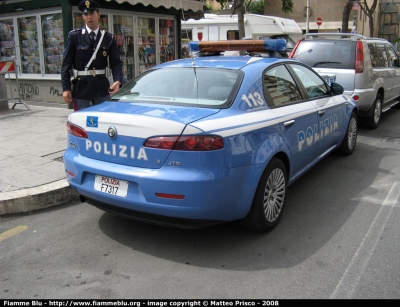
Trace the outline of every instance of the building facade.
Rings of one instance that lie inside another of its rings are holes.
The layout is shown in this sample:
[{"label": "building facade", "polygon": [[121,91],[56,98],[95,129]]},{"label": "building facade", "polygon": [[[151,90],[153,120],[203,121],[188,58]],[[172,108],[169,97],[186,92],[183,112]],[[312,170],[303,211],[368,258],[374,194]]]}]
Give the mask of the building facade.
[{"label": "building facade", "polygon": [[[275,16],[294,19],[305,33],[308,25],[309,32],[333,32],[342,31],[342,24],[344,7],[348,0],[293,0],[293,10],[290,14],[282,12],[282,0],[252,0],[255,1],[264,1],[264,15]],[[370,27],[369,23],[370,19],[365,13],[363,9],[367,3],[369,8],[371,8],[375,0],[364,0],[362,1],[353,1],[353,7],[349,15],[348,32],[352,31],[365,36],[370,36],[384,38],[393,43],[397,47],[400,36],[400,0],[377,0],[377,6],[372,15],[373,19],[373,30],[371,35]],[[215,0],[206,0],[208,12],[212,13],[225,15],[233,13],[231,9],[221,9],[221,5]],[[318,27],[317,18],[322,18],[322,24]],[[307,24],[307,3],[309,3],[309,16]],[[229,0],[226,5],[228,8],[232,4],[233,0]]]},{"label": "building facade", "polygon": [[[6,75],[11,81],[11,86],[7,88],[7,97],[20,97],[25,100],[62,103],[61,68],[64,47],[69,31],[84,26],[82,14],[78,9],[79,0],[3,0],[0,9],[0,61],[13,61],[17,64],[18,80],[17,85],[15,73]],[[101,18],[100,27],[114,34],[120,51],[123,64],[124,79],[129,80],[149,68],[161,63],[173,60],[181,57],[181,20],[186,18],[200,18],[203,14],[203,0],[96,0],[100,5]]]},{"label": "building facade", "polygon": [[[293,11],[285,14],[282,10],[282,0],[252,0],[255,1],[264,1],[264,15],[274,16],[292,19],[296,21],[305,34],[307,30],[310,32],[335,32],[342,31],[342,24],[344,7],[349,0],[293,0]],[[378,4],[373,14],[373,36],[385,38],[393,43],[399,35],[399,23],[400,17],[399,12],[400,0],[378,0]],[[348,32],[355,32],[362,35],[370,36],[370,32],[369,19],[360,6],[364,7],[366,2],[370,8],[375,0],[364,0],[362,1],[351,1],[354,3],[349,15]],[[214,0],[207,0],[207,7],[212,13],[221,14],[230,14],[232,10],[225,9],[221,10],[220,4]],[[307,3],[309,3],[309,17],[307,23]],[[317,23],[317,17],[323,21],[319,26]],[[226,3],[232,3],[231,0]]]},{"label": "building facade", "polygon": [[[309,11],[308,26],[309,32],[337,32],[342,30],[342,24],[344,7],[348,0],[309,0]],[[281,0],[269,0],[265,2],[264,11],[264,15],[272,15],[282,17],[291,18],[295,20],[305,34],[307,27],[307,0],[293,0],[293,12],[285,14],[282,10]],[[349,16],[348,32],[354,31],[360,35],[370,36],[369,19],[359,5],[363,6],[366,1],[370,8],[374,0],[366,0],[359,3],[355,2]],[[378,4],[376,9],[373,14],[374,26],[373,36],[378,38],[380,25],[380,13],[385,3],[393,2],[390,0],[378,0]],[[317,18],[322,18],[322,25],[317,24]]]}]

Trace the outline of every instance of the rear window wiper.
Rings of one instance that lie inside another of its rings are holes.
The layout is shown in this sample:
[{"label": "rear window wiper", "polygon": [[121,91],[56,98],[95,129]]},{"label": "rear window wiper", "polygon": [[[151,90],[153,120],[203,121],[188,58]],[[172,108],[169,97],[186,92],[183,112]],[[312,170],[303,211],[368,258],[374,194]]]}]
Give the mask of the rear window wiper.
[{"label": "rear window wiper", "polygon": [[341,62],[327,61],[322,61],[318,62],[315,62],[312,66],[312,67],[316,67],[317,65],[324,64],[342,64]]}]

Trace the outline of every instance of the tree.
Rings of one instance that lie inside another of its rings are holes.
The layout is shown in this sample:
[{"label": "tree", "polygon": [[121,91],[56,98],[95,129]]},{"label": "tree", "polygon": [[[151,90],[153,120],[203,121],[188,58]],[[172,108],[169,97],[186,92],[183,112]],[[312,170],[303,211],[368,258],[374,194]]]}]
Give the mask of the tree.
[{"label": "tree", "polygon": [[[285,13],[289,13],[292,12],[293,8],[293,0],[281,0],[282,7],[282,11]],[[270,0],[264,0],[264,7],[268,7],[268,2],[272,1]],[[263,12],[267,15],[268,15],[265,11]]]},{"label": "tree", "polygon": [[[285,14],[286,13],[292,12],[293,8],[293,1],[291,0],[281,0],[282,2],[282,10]],[[264,0],[265,2],[269,0]]]},{"label": "tree", "polygon": [[246,11],[250,13],[262,15],[264,14],[264,1],[262,0],[253,0],[255,1],[250,0],[246,0]]},{"label": "tree", "polygon": [[[245,5],[245,11],[249,11],[250,12],[259,14],[263,14],[264,11],[261,11],[261,8],[265,7],[265,5],[269,0],[255,0],[254,2],[251,0],[243,0],[241,5]],[[282,4],[282,11],[286,13],[292,12],[293,6],[293,0],[281,0]],[[228,5],[232,0],[214,0],[219,3],[220,3],[222,9],[224,9],[228,8]],[[237,9],[238,7],[236,3],[236,0],[233,0],[233,7],[232,5],[232,7],[235,11],[235,5]],[[262,1],[264,1],[264,4],[262,4]],[[202,1],[206,2],[206,0]]]},{"label": "tree", "polygon": [[[378,2],[378,0],[374,0],[370,8],[366,0],[361,4],[357,1],[362,10],[368,18],[369,24],[370,34],[369,36],[373,37],[374,29],[374,24],[373,13],[375,12]],[[355,2],[351,0],[348,0],[344,7],[343,14],[342,26],[342,30],[343,34],[348,32],[348,28],[349,16],[353,6],[353,2]]]},{"label": "tree", "polygon": [[371,6],[372,7],[369,7],[367,1],[364,1],[363,5],[359,5],[364,13],[368,16],[369,21],[370,37],[373,37],[374,30],[374,26],[373,13],[374,13],[378,3],[378,0],[374,0]]},{"label": "tree", "polygon": [[222,9],[226,9],[227,8],[228,0],[216,0],[216,2],[220,3]]},{"label": "tree", "polygon": [[245,36],[244,18],[245,10],[245,0],[234,0],[233,6],[232,9],[233,9],[232,14],[233,16],[237,10],[238,18],[238,22],[239,34],[239,38],[244,38]]},{"label": "tree", "polygon": [[344,8],[342,16],[342,28],[341,32],[343,33],[347,33],[348,32],[348,28],[349,16],[353,6],[353,2],[352,0],[348,0],[346,4],[345,3]]}]

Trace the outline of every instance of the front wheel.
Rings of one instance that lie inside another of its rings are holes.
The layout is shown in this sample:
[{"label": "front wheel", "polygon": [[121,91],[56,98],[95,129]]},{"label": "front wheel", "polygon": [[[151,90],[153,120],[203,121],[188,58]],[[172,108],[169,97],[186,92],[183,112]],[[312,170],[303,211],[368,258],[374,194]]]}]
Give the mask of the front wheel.
[{"label": "front wheel", "polygon": [[264,232],[272,230],[278,223],[281,217],[284,206],[285,198],[287,187],[287,175],[285,166],[281,160],[274,157],[267,166],[259,182],[253,202],[249,213],[241,222],[243,226],[249,229]]},{"label": "front wheel", "polygon": [[353,112],[351,115],[347,129],[343,140],[339,148],[340,153],[344,155],[351,155],[354,151],[356,145],[358,124],[357,119],[357,115]]}]

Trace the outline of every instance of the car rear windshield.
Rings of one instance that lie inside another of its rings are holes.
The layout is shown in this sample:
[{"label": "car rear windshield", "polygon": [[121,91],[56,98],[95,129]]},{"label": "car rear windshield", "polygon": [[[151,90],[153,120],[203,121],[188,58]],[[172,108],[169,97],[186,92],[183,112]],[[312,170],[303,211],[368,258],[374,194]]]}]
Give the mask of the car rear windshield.
[{"label": "car rear windshield", "polygon": [[347,69],[354,69],[355,59],[355,41],[335,40],[329,39],[323,40],[321,39],[309,40],[301,41],[295,53],[293,58],[307,64],[312,67],[324,68]]},{"label": "car rear windshield", "polygon": [[173,105],[192,106],[210,108],[225,108],[229,106],[233,100],[241,83],[244,74],[241,71],[224,69],[196,68],[192,67],[172,67],[150,70],[145,72],[126,84],[111,100],[125,102],[141,102]]}]

